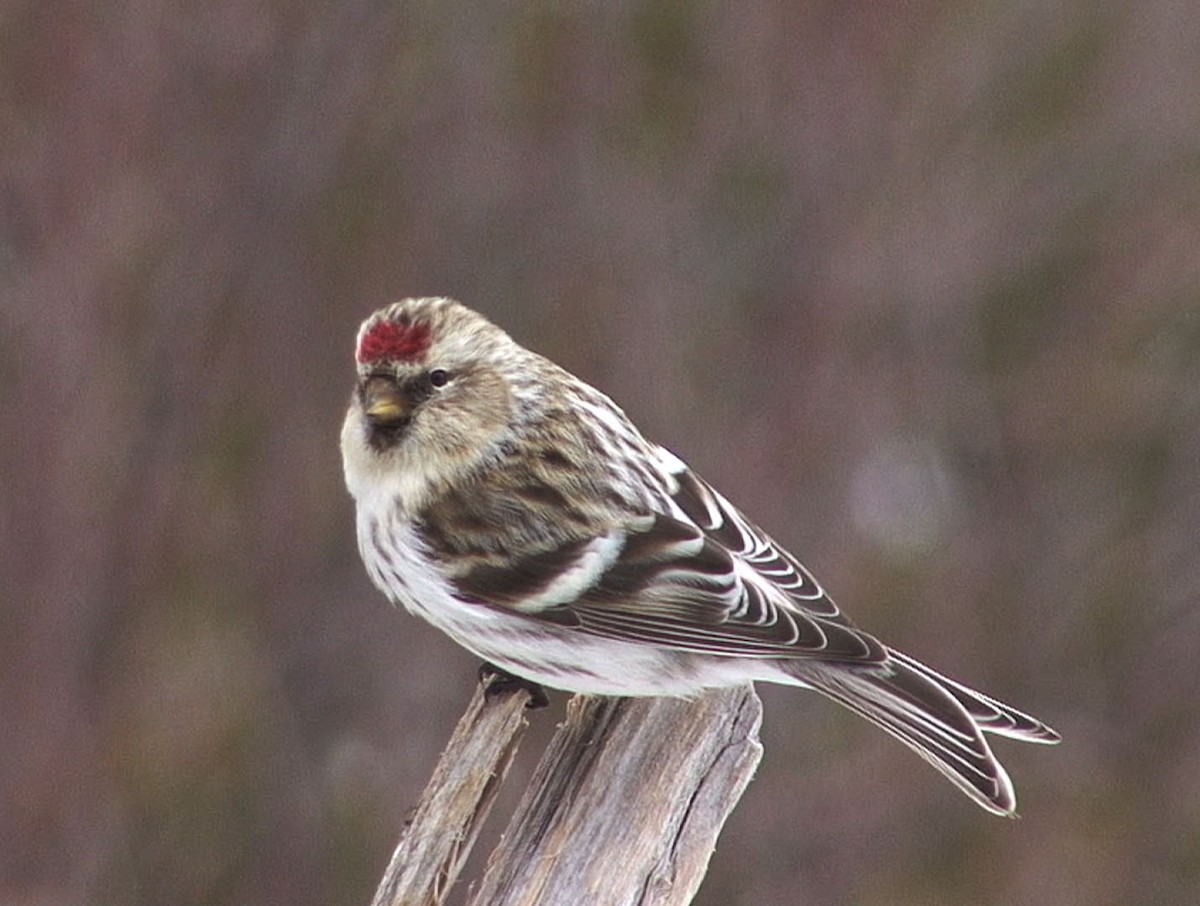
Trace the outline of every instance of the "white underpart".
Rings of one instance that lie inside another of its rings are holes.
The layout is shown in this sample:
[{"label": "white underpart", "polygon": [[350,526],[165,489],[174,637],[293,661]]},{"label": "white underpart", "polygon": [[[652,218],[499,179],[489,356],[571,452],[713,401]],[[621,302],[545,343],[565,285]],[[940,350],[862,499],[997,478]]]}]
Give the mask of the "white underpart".
[{"label": "white underpart", "polygon": [[[361,500],[358,509],[357,530],[360,553],[372,580],[390,599],[448,632],[457,634],[457,623],[487,618],[477,613],[478,608],[468,608],[454,597],[449,582],[421,548],[411,524],[400,515],[397,507],[373,507]],[[377,544],[386,546],[386,553],[380,551]]]}]

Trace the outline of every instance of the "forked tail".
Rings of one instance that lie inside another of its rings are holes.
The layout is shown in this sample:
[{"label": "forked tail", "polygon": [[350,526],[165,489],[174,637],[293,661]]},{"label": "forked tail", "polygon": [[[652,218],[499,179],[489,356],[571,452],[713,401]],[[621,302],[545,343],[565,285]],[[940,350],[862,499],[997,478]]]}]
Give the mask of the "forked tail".
[{"label": "forked tail", "polygon": [[1060,741],[1057,733],[1038,720],[941,675],[916,660],[891,650],[889,660],[879,667],[867,668],[836,664],[795,663],[794,675],[825,695],[870,720],[905,743],[985,809],[998,815],[1014,816],[1016,801],[1010,777],[991,751],[983,733],[991,733],[1049,745]]}]

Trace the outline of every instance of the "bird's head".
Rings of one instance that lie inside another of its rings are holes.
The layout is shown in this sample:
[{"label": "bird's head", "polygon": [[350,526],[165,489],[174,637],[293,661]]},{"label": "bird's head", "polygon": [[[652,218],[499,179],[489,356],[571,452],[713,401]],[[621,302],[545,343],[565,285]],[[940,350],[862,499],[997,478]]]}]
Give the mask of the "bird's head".
[{"label": "bird's head", "polygon": [[358,333],[355,351],[357,378],[342,431],[341,444],[347,486],[356,499],[384,494],[414,508],[482,463],[510,428],[513,402],[509,372],[518,367],[522,350],[504,332],[465,306],[446,298],[408,298],[383,308],[364,321]]}]

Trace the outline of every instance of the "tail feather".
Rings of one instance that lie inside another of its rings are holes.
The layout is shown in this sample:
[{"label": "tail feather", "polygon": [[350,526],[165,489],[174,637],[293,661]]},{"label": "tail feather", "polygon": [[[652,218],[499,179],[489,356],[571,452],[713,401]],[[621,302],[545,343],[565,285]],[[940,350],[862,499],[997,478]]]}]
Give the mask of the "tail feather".
[{"label": "tail feather", "polygon": [[829,664],[796,664],[797,678],[887,731],[915,751],[983,808],[997,815],[1015,815],[1016,800],[1012,782],[985,739],[985,731],[1041,743],[1056,743],[1060,737],[1050,728],[1033,718],[951,680],[903,654],[894,651],[884,664],[870,668]]},{"label": "tail feather", "polygon": [[1040,720],[944,676],[918,661],[899,652],[889,650],[891,658],[920,673],[940,685],[963,705],[983,732],[1040,744],[1058,744],[1062,736]]}]

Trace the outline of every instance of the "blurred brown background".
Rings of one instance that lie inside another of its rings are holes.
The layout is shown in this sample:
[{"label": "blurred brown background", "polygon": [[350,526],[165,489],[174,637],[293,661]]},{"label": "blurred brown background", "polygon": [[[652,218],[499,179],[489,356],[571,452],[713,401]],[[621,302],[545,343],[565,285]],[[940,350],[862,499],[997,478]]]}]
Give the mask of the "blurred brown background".
[{"label": "blurred brown background", "polygon": [[[429,628],[388,608],[361,571],[336,446],[358,320],[401,294],[453,294],[615,397],[650,435],[679,452],[810,565],[854,617],[898,646],[1053,723],[1067,739],[1057,751],[998,742],[1020,790],[1022,821],[989,818],[886,736],[812,695],[766,688],[765,762],[721,840],[700,904],[1193,904],[1200,899],[1200,555],[1200,18],[1190,3],[701,3],[483,5],[428,2],[7,2],[0,9],[0,504],[0,904],[365,904],[402,824],[473,685],[476,662]],[[538,714],[514,780],[519,786],[556,714]]]}]

